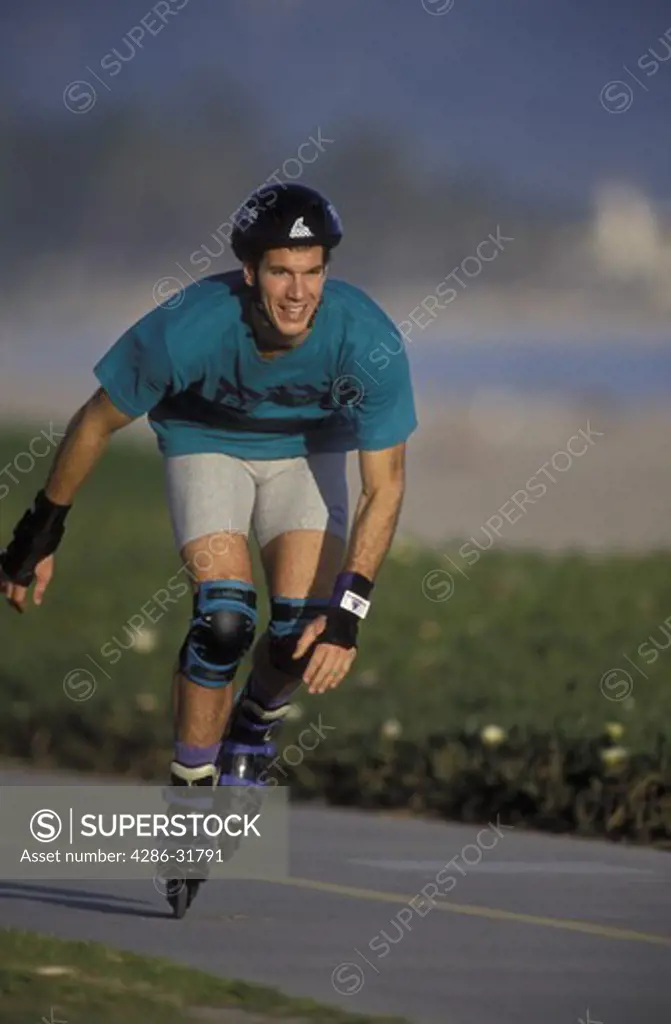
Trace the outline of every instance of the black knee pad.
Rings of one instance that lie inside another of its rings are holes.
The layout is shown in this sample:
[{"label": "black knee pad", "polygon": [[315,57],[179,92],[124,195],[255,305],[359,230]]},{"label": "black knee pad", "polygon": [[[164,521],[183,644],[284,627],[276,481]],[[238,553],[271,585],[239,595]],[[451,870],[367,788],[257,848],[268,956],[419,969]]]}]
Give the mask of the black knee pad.
[{"label": "black knee pad", "polygon": [[237,580],[214,580],[201,584],[194,598],[193,615],[189,631],[180,652],[180,671],[195,683],[208,687],[218,688],[230,684],[241,661],[253,642],[257,622],[256,593],[254,586]]},{"label": "black knee pad", "polygon": [[329,599],[294,599],[274,596],[271,600],[271,618],[268,629],[269,639],[268,649],[270,662],[277,670],[297,679],[302,678],[314,651],[315,644],[312,644],[301,658],[294,660],[293,655],[301,635],[306,627],[314,618],[325,613],[329,603]]}]

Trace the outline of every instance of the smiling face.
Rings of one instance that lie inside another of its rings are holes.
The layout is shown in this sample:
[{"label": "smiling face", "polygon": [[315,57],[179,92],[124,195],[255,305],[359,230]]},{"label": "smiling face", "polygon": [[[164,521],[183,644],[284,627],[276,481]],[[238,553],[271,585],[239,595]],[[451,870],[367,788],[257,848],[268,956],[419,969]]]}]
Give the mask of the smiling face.
[{"label": "smiling face", "polygon": [[[298,344],[307,334],[310,321],[320,302],[326,278],[326,267],[324,261],[324,250],[321,246],[271,249],[265,253],[258,267],[258,281],[260,297],[266,313],[272,323],[290,344]],[[255,280],[254,269],[249,263],[244,266],[245,282],[251,286]]]}]

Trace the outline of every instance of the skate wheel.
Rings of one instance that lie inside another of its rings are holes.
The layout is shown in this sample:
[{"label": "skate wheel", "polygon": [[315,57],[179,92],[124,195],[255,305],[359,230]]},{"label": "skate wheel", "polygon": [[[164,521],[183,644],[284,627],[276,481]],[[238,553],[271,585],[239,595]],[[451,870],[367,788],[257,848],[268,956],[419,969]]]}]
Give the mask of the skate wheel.
[{"label": "skate wheel", "polygon": [[199,890],[201,882],[200,880],[195,880],[187,882],[187,886],[188,898],[187,907],[190,907],[193,901]]},{"label": "skate wheel", "polygon": [[174,917],[178,919],[183,918],[191,901],[190,896],[189,887],[184,883],[173,895],[169,896],[169,902],[172,908]]}]

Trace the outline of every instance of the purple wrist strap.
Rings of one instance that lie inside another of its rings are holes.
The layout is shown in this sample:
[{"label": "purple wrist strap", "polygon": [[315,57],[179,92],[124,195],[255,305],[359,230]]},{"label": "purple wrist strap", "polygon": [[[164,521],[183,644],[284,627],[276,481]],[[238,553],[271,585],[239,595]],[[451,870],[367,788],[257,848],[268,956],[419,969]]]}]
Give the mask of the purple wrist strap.
[{"label": "purple wrist strap", "polygon": [[341,572],[336,579],[334,589],[329,604],[330,607],[339,607],[345,591],[349,590],[368,601],[374,587],[374,583],[359,573],[351,572]]}]

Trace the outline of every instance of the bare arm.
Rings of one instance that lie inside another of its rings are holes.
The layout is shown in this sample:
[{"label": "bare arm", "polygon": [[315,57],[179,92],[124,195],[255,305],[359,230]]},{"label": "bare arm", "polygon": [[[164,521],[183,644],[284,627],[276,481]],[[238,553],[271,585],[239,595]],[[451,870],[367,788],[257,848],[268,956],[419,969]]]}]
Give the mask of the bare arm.
[{"label": "bare arm", "polygon": [[58,505],[71,505],[77,491],[96,465],[106,448],[111,434],[132,422],[133,418],[123,413],[114,406],[103,389],[99,388],[85,404],[77,411],[68,424],[65,435],[58,447],[44,488],[49,499]]},{"label": "bare arm", "polygon": [[[71,506],[77,491],[101,457],[113,432],[129,424],[133,418],[121,412],[112,404],[104,390],[100,388],[73,416],[55,455],[44,489],[49,500],[58,506]],[[0,593],[4,593],[10,605],[20,613],[24,612],[30,582],[34,580],[33,600],[36,605],[42,604],[44,594],[53,574],[54,568],[54,554],[47,554],[33,565],[25,550],[18,560],[10,542],[9,548],[4,552],[0,569]],[[36,499],[34,508],[28,515],[33,514],[38,504]]]},{"label": "bare arm", "polygon": [[[377,451],[360,451],[359,455],[362,489],[356,511],[344,569],[344,573],[356,573],[373,582],[388,551],[397,526],[405,488],[405,442],[393,447]],[[310,693],[321,693],[338,685],[349,671],[357,652],[355,646],[334,637],[319,642],[302,676]],[[293,658],[302,657],[313,642],[317,641],[328,625],[328,615],[321,615],[307,625],[297,645]]]},{"label": "bare arm", "polygon": [[405,456],[406,442],[393,447],[378,451],[359,451],[359,462],[362,484],[362,489],[357,506],[345,567],[346,571],[357,572],[373,581],[391,545],[397,526],[405,489]]}]

